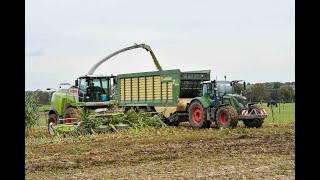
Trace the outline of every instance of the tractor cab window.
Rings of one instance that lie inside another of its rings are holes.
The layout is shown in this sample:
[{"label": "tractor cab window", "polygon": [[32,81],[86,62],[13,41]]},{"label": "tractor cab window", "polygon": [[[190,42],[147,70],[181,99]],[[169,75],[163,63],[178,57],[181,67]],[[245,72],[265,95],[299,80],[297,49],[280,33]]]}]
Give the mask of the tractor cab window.
[{"label": "tractor cab window", "polygon": [[208,84],[203,84],[203,90],[202,88],[203,91],[202,92],[203,96],[206,96],[208,92],[208,86],[209,88]]},{"label": "tractor cab window", "polygon": [[207,84],[203,84],[203,88],[202,92],[203,96],[210,98],[214,97],[213,96],[212,84],[206,83]]},{"label": "tractor cab window", "polygon": [[218,86],[218,90],[219,96],[223,96],[225,94],[231,94],[233,93],[232,86],[231,86],[229,81],[219,81],[217,82]]}]

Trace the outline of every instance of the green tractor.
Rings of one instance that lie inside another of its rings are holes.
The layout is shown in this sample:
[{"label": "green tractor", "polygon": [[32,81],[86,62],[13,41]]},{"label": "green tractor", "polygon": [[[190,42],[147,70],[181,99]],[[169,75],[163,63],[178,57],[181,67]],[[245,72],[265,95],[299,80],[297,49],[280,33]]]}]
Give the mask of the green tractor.
[{"label": "green tractor", "polygon": [[[248,102],[246,97],[235,93],[234,90],[235,84],[241,81],[217,81],[216,80],[212,81],[202,82],[202,89],[201,96],[193,98],[188,106],[189,120],[190,125],[194,128],[205,128],[210,127],[211,123],[215,122],[219,128],[233,128],[237,126],[238,120],[242,120],[246,127],[253,127],[260,128],[264,122],[264,119],[268,117],[266,110],[260,108],[257,104]],[[246,90],[246,84],[247,83],[243,82],[243,89]]]}]

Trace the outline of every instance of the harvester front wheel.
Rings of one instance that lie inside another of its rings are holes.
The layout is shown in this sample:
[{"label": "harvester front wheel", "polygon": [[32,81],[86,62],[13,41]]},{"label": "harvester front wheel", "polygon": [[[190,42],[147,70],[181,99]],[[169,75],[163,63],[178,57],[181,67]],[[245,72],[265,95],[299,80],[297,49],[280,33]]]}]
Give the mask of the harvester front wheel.
[{"label": "harvester front wheel", "polygon": [[[75,107],[68,107],[65,111],[63,117],[65,120],[66,118],[65,123],[69,123],[68,124],[70,123],[77,122],[80,117],[81,117],[80,114],[80,110]],[[75,119],[70,119],[72,118],[77,118]]]},{"label": "harvester front wheel", "polygon": [[211,122],[207,120],[207,116],[205,108],[202,105],[199,101],[194,101],[189,107],[188,112],[189,110],[189,121],[190,125],[194,128],[206,128],[210,127]]},{"label": "harvester front wheel", "polygon": [[238,114],[236,110],[233,106],[227,105],[225,106],[221,106],[218,110],[216,116],[216,122],[219,128],[233,128],[237,126],[238,120]]},{"label": "harvester front wheel", "polygon": [[57,123],[57,119],[58,119],[56,114],[50,114],[48,120],[48,130],[51,135],[54,135],[55,134],[51,126],[51,124],[56,124]]}]

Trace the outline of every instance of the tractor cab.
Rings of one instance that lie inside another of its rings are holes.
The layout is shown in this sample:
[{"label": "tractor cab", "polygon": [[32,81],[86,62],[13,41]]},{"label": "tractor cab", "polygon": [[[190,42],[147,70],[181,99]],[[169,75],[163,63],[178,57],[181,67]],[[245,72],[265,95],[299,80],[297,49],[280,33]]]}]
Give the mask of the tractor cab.
[{"label": "tractor cab", "polygon": [[108,101],[113,99],[115,84],[116,86],[116,76],[110,75],[112,76],[106,76],[100,75],[102,76],[92,75],[85,75],[87,76],[82,76],[75,80],[75,86],[77,87],[78,91],[79,98],[79,102],[99,102]]},{"label": "tractor cab", "polygon": [[[202,95],[205,96],[205,97],[213,100],[215,97],[216,96],[220,97],[220,98],[226,94],[233,94],[234,92],[234,90],[232,86],[232,82],[231,84],[230,81],[217,81],[213,80],[215,81],[208,81],[202,82]],[[215,94],[214,89],[215,85],[216,87],[216,93],[218,94]]]},{"label": "tractor cab", "polygon": [[[234,106],[239,111],[247,105],[247,98],[239,94],[235,93],[236,86],[239,85],[237,84],[243,80],[225,81],[219,81],[213,80],[215,81],[206,81],[202,83],[202,96],[203,96],[209,100],[211,104],[210,106],[213,107],[217,107],[221,104],[230,104]],[[245,81],[243,84],[243,88],[239,88],[245,90],[246,86]]]}]

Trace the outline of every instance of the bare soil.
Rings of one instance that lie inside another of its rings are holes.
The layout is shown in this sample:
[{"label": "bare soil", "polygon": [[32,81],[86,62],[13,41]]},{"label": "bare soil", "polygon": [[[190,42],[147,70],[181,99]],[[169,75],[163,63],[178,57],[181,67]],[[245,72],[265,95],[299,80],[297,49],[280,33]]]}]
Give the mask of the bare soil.
[{"label": "bare soil", "polygon": [[[295,179],[295,143],[294,126],[273,126],[269,125],[258,129],[248,129],[240,126],[233,130],[221,130],[212,128],[205,130],[194,130],[188,127],[180,127],[162,131],[152,130],[146,132],[136,133],[123,132],[108,134],[90,135],[84,140],[64,141],[62,137],[61,142],[49,144],[41,143],[32,143],[26,144],[26,158],[25,163],[26,179]],[[43,142],[38,139],[36,141]]]}]

